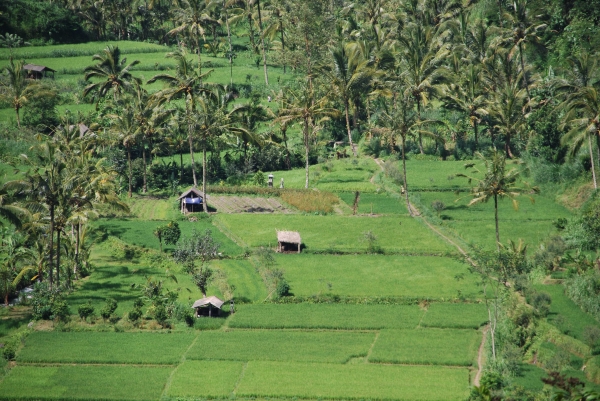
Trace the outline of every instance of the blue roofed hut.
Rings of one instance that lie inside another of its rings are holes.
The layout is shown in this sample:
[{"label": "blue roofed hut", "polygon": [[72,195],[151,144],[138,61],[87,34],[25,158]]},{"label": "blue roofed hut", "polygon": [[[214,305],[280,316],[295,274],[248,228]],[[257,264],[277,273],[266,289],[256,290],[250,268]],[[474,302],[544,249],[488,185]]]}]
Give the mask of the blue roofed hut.
[{"label": "blue roofed hut", "polygon": [[185,214],[192,212],[202,212],[203,208],[204,197],[201,191],[193,187],[183,193],[179,198],[181,206],[181,213]]}]

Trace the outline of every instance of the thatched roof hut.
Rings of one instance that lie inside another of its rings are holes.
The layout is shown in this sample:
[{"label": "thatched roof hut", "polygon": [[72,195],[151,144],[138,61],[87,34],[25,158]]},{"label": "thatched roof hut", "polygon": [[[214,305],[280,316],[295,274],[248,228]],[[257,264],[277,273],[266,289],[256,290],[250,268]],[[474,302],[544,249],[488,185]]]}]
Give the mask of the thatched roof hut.
[{"label": "thatched roof hut", "polygon": [[301,253],[301,243],[302,243],[300,235],[298,232],[290,231],[277,231],[277,237],[278,243],[277,252],[283,253],[284,252],[294,252]]},{"label": "thatched roof hut", "polygon": [[202,211],[203,201],[204,203],[204,197],[201,191],[193,187],[183,193],[179,198],[181,206],[181,213],[195,212]]},{"label": "thatched roof hut", "polygon": [[48,67],[39,65],[29,64],[24,64],[23,68],[27,73],[27,77],[33,79],[40,79],[48,77],[48,73],[51,73],[51,78],[54,79],[54,74],[56,71]]},{"label": "thatched roof hut", "polygon": [[216,312],[217,317],[220,313],[223,303],[225,302],[214,296],[202,298],[194,302],[192,308],[196,309],[196,317],[202,316],[206,316],[213,317],[213,312],[212,314],[213,308]]}]

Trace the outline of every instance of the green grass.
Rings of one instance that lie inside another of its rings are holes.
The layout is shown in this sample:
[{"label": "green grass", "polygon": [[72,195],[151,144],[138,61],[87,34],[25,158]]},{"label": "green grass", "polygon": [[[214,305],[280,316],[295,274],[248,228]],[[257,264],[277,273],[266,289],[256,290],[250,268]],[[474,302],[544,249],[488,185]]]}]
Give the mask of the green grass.
[{"label": "green grass", "polygon": [[432,303],[429,307],[420,325],[423,327],[461,328],[478,328],[487,322],[488,318],[487,310],[484,304],[450,303]]},{"label": "green grass", "polygon": [[367,245],[364,241],[364,232],[371,231],[378,239],[377,244],[386,252],[395,252],[429,254],[436,254],[452,252],[453,248],[415,219],[403,216],[395,217],[386,216],[378,217],[290,215],[270,215],[231,214],[227,215],[218,215],[215,220],[218,227],[230,232],[240,245],[253,247],[264,246],[276,247],[276,230],[287,230],[298,231],[307,250],[312,251],[323,251],[364,252]]},{"label": "green grass", "polygon": [[[93,223],[95,227],[130,244],[152,249],[159,250],[159,242],[153,233],[157,227],[166,224],[166,221],[152,221],[132,219],[116,219],[101,219]],[[181,230],[181,238],[192,236],[194,229],[198,232],[203,235],[207,229],[211,231],[214,239],[221,245],[220,250],[224,255],[234,256],[242,253],[242,249],[211,224],[210,219],[200,219],[196,222],[182,221],[177,221]],[[174,249],[175,245],[167,245],[163,243],[163,251],[167,252]]]},{"label": "green grass", "polygon": [[[387,194],[361,193],[359,201],[358,212],[360,214],[407,214],[406,204],[404,199],[398,197],[394,197]],[[343,192],[337,195],[351,208],[353,207],[355,196],[355,194],[350,192]]]},{"label": "green grass", "polygon": [[[332,160],[321,164],[310,166],[310,180],[309,187],[335,192],[348,191],[354,191],[375,192],[378,187],[370,182],[370,180],[374,174],[380,171],[378,165],[370,158],[362,159],[350,159]],[[278,183],[283,177],[286,188],[305,188],[305,169],[295,169],[288,171],[279,171],[271,172],[275,177],[275,182]]]},{"label": "green grass", "polygon": [[361,365],[342,365],[303,363],[293,363],[249,361],[236,394],[243,397],[294,397],[312,399],[326,399],[417,400],[464,400],[468,394],[468,386],[469,374],[467,369],[446,368],[440,367]]},{"label": "green grass", "polygon": [[[111,249],[106,249],[111,245],[107,243],[94,248],[91,261],[95,267],[91,276],[79,282],[80,288],[69,295],[67,299],[74,314],[77,310],[77,306],[90,301],[97,311],[101,309],[108,297],[118,300],[118,307],[115,313],[120,316],[132,309],[134,300],[140,297],[141,293],[139,289],[132,288],[132,285],[145,285],[148,276],[155,280],[163,280],[165,289],[179,290],[179,302],[191,305],[195,300],[202,297],[200,292],[188,274],[176,273],[177,282],[167,279],[165,275],[165,267],[153,266],[147,261],[136,258],[131,260],[114,258]],[[209,292],[217,296],[222,296],[216,286],[209,286]],[[148,305],[143,310],[145,311]]]},{"label": "green grass", "polygon": [[478,347],[481,340],[481,335],[478,331],[472,330],[438,329],[418,329],[414,330],[382,330],[369,357],[370,362],[405,364],[444,365],[469,366],[475,364]]},{"label": "green grass", "polygon": [[544,384],[540,379],[547,377],[545,370],[534,365],[526,364],[521,364],[521,373],[517,376],[512,379],[512,384],[523,387],[527,390],[534,391],[540,391],[544,388]]},{"label": "green grass", "polygon": [[337,332],[317,332],[258,330],[236,330],[225,332],[205,332],[200,334],[197,341],[186,355],[188,359],[230,360],[247,361],[256,360],[275,361],[346,363],[351,357],[362,357],[366,356],[375,338],[375,333]]},{"label": "green grass", "polygon": [[[409,190],[449,190],[461,188],[470,188],[471,186],[466,178],[454,177],[458,173],[467,173],[471,176],[470,169],[465,171],[464,164],[475,162],[479,169],[483,169],[483,163],[479,161],[429,161],[407,160],[406,164],[407,174],[407,178]],[[401,160],[398,167],[402,168]]]},{"label": "green grass", "polygon": [[247,260],[240,260],[225,259],[212,262],[214,266],[221,269],[227,274],[228,282],[231,286],[235,286],[235,299],[247,302],[259,302],[265,300],[268,295],[267,290],[262,279],[252,264]]},{"label": "green grass", "polygon": [[[458,196],[453,192],[421,192],[416,195],[420,198],[420,202],[426,207],[431,209],[431,203],[436,200],[442,201],[446,207],[440,214],[442,219],[447,221],[462,220],[460,221],[473,220],[477,220],[494,221],[494,207],[493,200],[487,203],[482,203],[471,206],[468,205],[472,198],[468,192],[461,192]],[[509,199],[500,200],[498,205],[499,221],[518,221],[526,224],[532,220],[555,220],[559,218],[568,218],[572,216],[568,210],[555,202],[549,196],[543,196],[533,195],[534,202],[533,204],[527,196],[523,195],[516,198],[519,203],[518,210],[514,209],[512,203]]]},{"label": "green grass", "polygon": [[9,400],[103,400],[159,400],[167,379],[173,368],[169,367],[94,366],[71,366],[65,365],[44,367],[34,366],[17,366],[12,369],[0,384],[0,399]]},{"label": "green grass", "polygon": [[126,200],[130,210],[130,214],[141,220],[175,220],[181,218],[182,216],[179,209],[180,205],[176,197],[164,198],[163,197],[159,198],[150,196],[135,196]]},{"label": "green grass", "polygon": [[[118,46],[122,53],[127,54],[134,52],[167,52],[171,50],[168,47],[144,42],[126,41],[109,41],[105,42],[92,42],[77,44],[70,44],[46,46],[31,46],[14,49],[15,59],[37,57],[56,57],[61,54],[69,54],[84,53],[91,56],[102,51],[109,45]],[[0,49],[0,59],[7,60],[10,54],[10,49]]]},{"label": "green grass", "polygon": [[202,398],[225,398],[231,395],[242,372],[243,366],[242,362],[218,361],[191,361],[187,360],[178,367],[173,376],[172,381],[167,391],[167,396],[172,397],[189,397],[193,399]]},{"label": "green grass", "polygon": [[359,305],[337,304],[303,304],[279,305],[275,304],[253,305],[239,305],[237,311],[229,321],[229,326],[233,328],[261,328],[272,329],[295,328],[320,329],[343,329],[347,330],[397,328],[416,328],[425,312],[415,305]]},{"label": "green grass", "polygon": [[562,330],[568,329],[567,334],[579,340],[583,340],[583,333],[586,327],[591,326],[600,327],[600,323],[591,316],[582,310],[572,301],[568,297],[565,293],[562,285],[536,285],[535,289],[540,292],[547,292],[551,297],[552,301],[550,307],[550,313],[548,317],[549,322],[554,324],[555,320],[559,315],[563,317],[566,323],[558,328]]},{"label": "green grass", "polygon": [[[475,298],[479,291],[476,286],[476,277],[468,271],[468,266],[454,259],[443,257],[426,256],[336,255],[289,254],[276,256],[277,267],[282,269],[295,295],[308,296],[323,293],[330,293],[344,296],[359,297],[377,296],[384,297],[388,296],[445,299],[456,297],[459,291],[466,297]],[[464,279],[459,281],[455,277],[460,274],[464,275]]]},{"label": "green grass", "polygon": [[177,364],[195,337],[195,334],[123,333],[99,332],[33,332],[27,339],[26,346],[19,352],[18,362],[55,363],[90,363],[121,364]]}]

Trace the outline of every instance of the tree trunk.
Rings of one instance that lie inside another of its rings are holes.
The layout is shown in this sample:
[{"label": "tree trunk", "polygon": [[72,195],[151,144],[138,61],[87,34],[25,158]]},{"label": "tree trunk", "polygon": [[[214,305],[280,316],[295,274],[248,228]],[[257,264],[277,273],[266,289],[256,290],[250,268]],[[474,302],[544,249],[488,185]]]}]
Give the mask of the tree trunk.
[{"label": "tree trunk", "polygon": [[57,231],[57,245],[56,266],[56,285],[59,286],[60,284],[60,257],[61,251],[60,247],[61,243],[61,231],[59,228]]},{"label": "tree trunk", "polygon": [[522,43],[519,43],[520,62],[523,75],[523,82],[525,86],[526,91],[528,100],[528,104],[527,108],[530,109],[531,102],[531,98],[529,89],[527,76],[525,68],[523,53]]},{"label": "tree trunk", "polygon": [[474,132],[475,148],[476,152],[478,149],[478,123],[476,119],[474,122]]},{"label": "tree trunk", "polygon": [[15,107],[16,116],[18,127],[18,128],[22,128],[20,126],[20,119],[19,112],[19,108]]},{"label": "tree trunk", "polygon": [[590,135],[588,135],[588,140],[590,155],[591,167],[593,179],[594,189],[597,189],[597,180],[596,176],[594,159],[593,152],[593,146]]},{"label": "tree trunk", "polygon": [[131,198],[132,196],[132,169],[131,154],[131,150],[129,146],[127,147],[128,155],[128,169],[129,167],[128,182],[129,186],[128,193],[128,197]]},{"label": "tree trunk", "polygon": [[347,130],[348,137],[349,141],[354,157],[358,156],[357,155],[354,145],[352,141],[352,137],[351,133],[349,117],[349,107],[348,100],[345,96],[344,98],[345,114]]},{"label": "tree trunk", "polygon": [[52,291],[53,283],[53,279],[54,249],[54,243],[53,239],[54,231],[54,217],[55,207],[52,203],[50,206],[50,227],[49,232],[50,230],[49,247],[49,275],[48,273],[49,281],[49,287]]},{"label": "tree trunk", "polygon": [[81,223],[78,223],[76,227],[76,247],[75,251],[74,270],[74,276],[76,280],[78,277],[79,260],[80,240],[80,235]]},{"label": "tree trunk", "polygon": [[269,86],[267,67],[266,55],[266,51],[263,32],[262,21],[261,13],[260,0],[256,0],[259,22],[259,33],[261,40],[262,52],[263,62],[263,66],[266,86]]},{"label": "tree trunk", "polygon": [[256,47],[257,49],[254,39],[253,21],[252,16],[252,8],[250,8],[250,13],[247,15],[249,27],[249,37],[251,45],[253,51],[256,52]]},{"label": "tree trunk", "polygon": [[285,43],[284,36],[283,21],[280,15],[280,25],[281,39],[283,58],[283,72],[285,75],[286,71],[285,54]]},{"label": "tree trunk", "polygon": [[179,152],[180,156],[180,185],[183,181],[183,175],[184,171],[183,160],[183,150],[181,147]]},{"label": "tree trunk", "polygon": [[197,188],[197,182],[195,164],[194,160],[193,145],[193,140],[192,136],[193,132],[193,128],[191,124],[189,124],[188,127],[188,138],[190,153],[191,159],[191,163],[193,178],[193,182],[194,188]]},{"label": "tree trunk", "polygon": [[226,4],[224,0],[223,2],[223,8],[225,13],[225,17],[227,33],[228,38],[229,50],[229,57],[230,71],[230,84],[232,87],[233,83],[232,72],[233,59],[233,55],[231,38],[231,34],[230,27],[228,19],[228,14]]},{"label": "tree trunk", "polygon": [[145,193],[147,192],[147,170],[146,157],[145,146],[142,147],[143,165],[143,170],[144,168],[143,175],[143,187],[142,192]]},{"label": "tree trunk", "polygon": [[[421,118],[421,109],[420,100],[417,99],[417,120],[420,124]],[[422,154],[424,154],[424,151],[422,141],[422,136],[420,132],[419,131],[418,138],[418,143],[421,155]]]},{"label": "tree trunk", "polygon": [[497,196],[498,195],[494,194],[494,201],[495,221],[495,230],[497,247],[498,253],[500,250],[500,242],[499,231],[498,210],[498,201]]},{"label": "tree trunk", "polygon": [[403,173],[404,183],[404,188],[407,207],[408,211],[411,216],[413,216],[412,208],[410,204],[408,192],[407,182],[406,165],[405,160],[406,162],[405,153],[405,136],[401,136],[402,150]]},{"label": "tree trunk", "polygon": [[510,148],[511,139],[511,135],[507,133],[505,136],[505,150],[506,156],[508,159],[512,159],[513,157],[513,155]]},{"label": "tree trunk", "polygon": [[203,206],[203,210],[206,214],[208,212],[207,207],[206,186],[206,172],[207,168],[206,151],[206,143],[204,143],[203,150],[203,172],[202,183],[203,203],[202,201]]},{"label": "tree trunk", "polygon": [[309,189],[309,124],[308,119],[306,116],[304,119],[304,132],[303,137],[304,135],[305,155],[305,189]]},{"label": "tree trunk", "polygon": [[287,142],[287,135],[286,137],[287,126],[282,126],[281,130],[286,151],[286,160],[287,170],[291,170],[291,166],[290,153]]}]

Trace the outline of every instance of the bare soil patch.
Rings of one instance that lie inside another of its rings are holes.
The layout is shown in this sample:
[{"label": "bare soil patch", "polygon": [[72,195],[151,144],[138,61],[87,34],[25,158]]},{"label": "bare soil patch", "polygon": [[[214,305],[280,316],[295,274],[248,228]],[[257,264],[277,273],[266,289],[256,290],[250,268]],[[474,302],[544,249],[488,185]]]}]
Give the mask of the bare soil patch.
[{"label": "bare soil patch", "polygon": [[224,213],[293,213],[293,210],[286,206],[277,198],[268,198],[241,196],[219,196],[211,195],[208,201],[211,206],[217,209],[217,212]]}]

